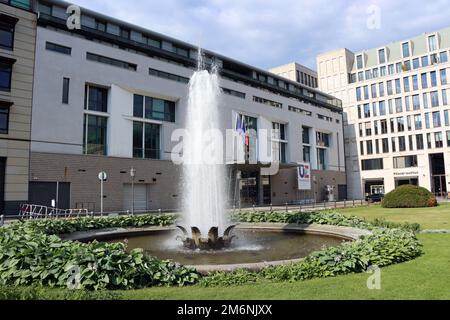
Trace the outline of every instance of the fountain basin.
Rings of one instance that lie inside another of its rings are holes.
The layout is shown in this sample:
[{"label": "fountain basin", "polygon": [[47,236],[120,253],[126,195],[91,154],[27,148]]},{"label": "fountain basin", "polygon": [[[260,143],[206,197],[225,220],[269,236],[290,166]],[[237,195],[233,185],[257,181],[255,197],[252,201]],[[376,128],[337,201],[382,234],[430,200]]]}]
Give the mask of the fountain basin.
[{"label": "fountain basin", "polygon": [[121,242],[126,241],[129,250],[136,248],[143,248],[146,253],[162,259],[170,259],[193,267],[200,273],[205,274],[216,271],[230,272],[235,270],[242,269],[257,271],[268,266],[284,265],[298,262],[314,251],[320,250],[324,246],[336,246],[345,241],[353,241],[365,235],[370,235],[370,231],[353,228],[324,225],[307,225],[264,223],[258,224],[241,224],[235,229],[235,233],[238,238],[229,249],[218,251],[197,251],[187,250],[175,239],[179,232],[176,227],[152,227],[125,229],[121,228],[78,232],[62,236],[63,239],[87,242],[95,240],[113,242]]}]

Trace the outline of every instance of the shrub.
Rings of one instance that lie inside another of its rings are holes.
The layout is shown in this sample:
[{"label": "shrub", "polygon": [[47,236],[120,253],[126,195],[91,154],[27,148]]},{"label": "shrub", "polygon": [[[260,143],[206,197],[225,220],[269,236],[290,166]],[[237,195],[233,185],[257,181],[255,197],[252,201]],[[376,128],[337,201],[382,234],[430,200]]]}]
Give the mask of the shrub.
[{"label": "shrub", "polygon": [[437,206],[437,202],[431,192],[424,188],[416,186],[410,185],[404,185],[397,188],[386,195],[382,202],[382,206],[385,208],[409,208],[432,207]]}]

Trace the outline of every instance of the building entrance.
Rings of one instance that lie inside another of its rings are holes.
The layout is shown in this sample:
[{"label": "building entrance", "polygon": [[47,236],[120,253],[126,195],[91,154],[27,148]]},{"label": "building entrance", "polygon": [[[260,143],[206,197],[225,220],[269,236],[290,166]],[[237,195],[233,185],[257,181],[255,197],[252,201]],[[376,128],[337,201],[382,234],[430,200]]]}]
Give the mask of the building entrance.
[{"label": "building entrance", "polygon": [[431,178],[431,182],[432,192],[435,196],[440,197],[447,197],[447,186],[444,156],[443,152],[438,154],[434,154],[430,155]]}]

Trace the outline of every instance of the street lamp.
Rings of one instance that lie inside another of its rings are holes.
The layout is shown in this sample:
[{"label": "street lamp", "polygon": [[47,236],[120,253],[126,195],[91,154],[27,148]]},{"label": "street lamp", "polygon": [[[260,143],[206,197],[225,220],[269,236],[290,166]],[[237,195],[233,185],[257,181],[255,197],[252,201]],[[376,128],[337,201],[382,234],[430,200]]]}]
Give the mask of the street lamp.
[{"label": "street lamp", "polygon": [[132,167],[130,171],[130,174],[132,182],[132,215],[134,215],[134,182],[136,173],[136,169]]}]

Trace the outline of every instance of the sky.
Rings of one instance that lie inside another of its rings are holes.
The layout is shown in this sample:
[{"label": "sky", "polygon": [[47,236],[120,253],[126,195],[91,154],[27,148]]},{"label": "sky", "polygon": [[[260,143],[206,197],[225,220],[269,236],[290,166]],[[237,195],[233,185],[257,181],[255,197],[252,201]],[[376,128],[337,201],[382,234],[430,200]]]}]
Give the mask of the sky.
[{"label": "sky", "polygon": [[407,39],[417,35],[450,26],[450,0],[256,0],[69,0],[81,6],[149,29],[204,48],[262,69],[267,69],[295,61],[316,70],[316,54],[345,47],[355,52],[378,47],[391,42]]}]

